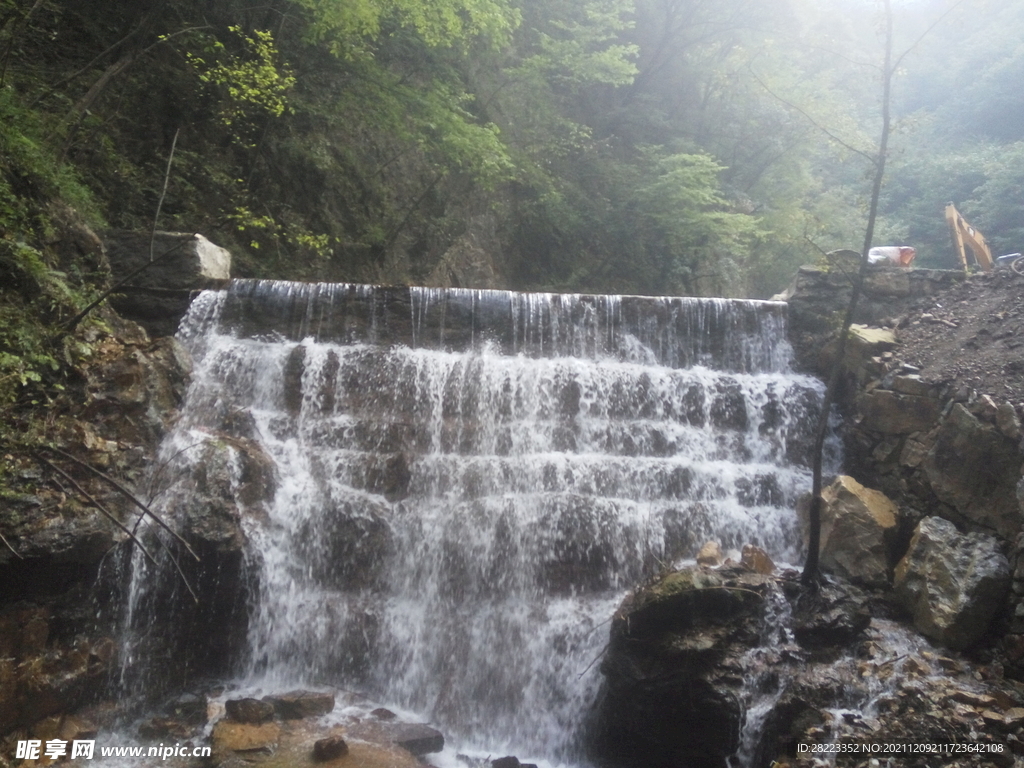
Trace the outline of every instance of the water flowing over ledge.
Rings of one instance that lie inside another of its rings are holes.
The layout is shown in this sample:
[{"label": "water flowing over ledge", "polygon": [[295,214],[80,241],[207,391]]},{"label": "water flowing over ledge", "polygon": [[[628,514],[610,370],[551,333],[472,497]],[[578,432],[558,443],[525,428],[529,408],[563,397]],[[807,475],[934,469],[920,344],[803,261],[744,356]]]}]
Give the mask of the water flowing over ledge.
[{"label": "water flowing over ledge", "polygon": [[477,349],[488,342],[506,355],[594,358],[607,357],[679,368],[701,365],[729,371],[787,371],[791,355],[785,337],[786,304],[778,302],[699,298],[529,293],[493,290],[386,287],[351,284],[312,284],[257,280],[235,280],[227,291],[220,320],[240,336],[261,337],[269,334],[295,341],[311,338],[316,342],[390,344],[454,351]]},{"label": "water flowing over ledge", "polygon": [[[178,335],[195,357],[194,376],[179,425],[161,451],[173,480],[162,499],[169,516],[233,501],[244,530],[248,618],[235,670],[243,687],[324,685],[370,693],[379,702],[420,713],[466,749],[513,753],[547,764],[582,764],[581,733],[601,680],[594,663],[606,643],[606,624],[626,589],[714,537],[729,549],[753,542],[781,560],[796,558],[800,547],[793,505],[809,484],[809,446],[822,395],[819,381],[790,373],[784,304],[751,301],[570,295],[238,281],[226,291],[204,293],[194,303]],[[132,615],[139,617],[135,646],[145,646],[145,605],[153,589],[136,577]],[[271,478],[254,483],[254,466]],[[229,488],[212,492],[218,475]]]}]

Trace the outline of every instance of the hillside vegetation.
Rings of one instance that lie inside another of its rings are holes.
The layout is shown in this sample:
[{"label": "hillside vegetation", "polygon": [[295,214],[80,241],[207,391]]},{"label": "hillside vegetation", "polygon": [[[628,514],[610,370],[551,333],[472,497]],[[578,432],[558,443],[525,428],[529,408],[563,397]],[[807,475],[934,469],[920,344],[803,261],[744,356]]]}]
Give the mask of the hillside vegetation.
[{"label": "hillside vegetation", "polygon": [[[859,244],[870,159],[877,141],[880,47],[875,6],[858,0],[719,0],[74,0],[0,0],[0,408],[58,382],[69,354],[57,331],[106,284],[103,259],[87,227],[199,231],[234,251],[237,274],[267,277],[628,293],[767,296],[786,284],[794,268],[831,249]],[[1024,8],[1010,0],[924,0],[899,7],[896,49],[905,52],[896,85],[897,130],[889,163],[878,242],[910,242],[919,248],[919,266],[954,266],[941,213],[952,199],[1002,253],[1024,247],[1024,100],[1018,85],[1024,73]]]}]

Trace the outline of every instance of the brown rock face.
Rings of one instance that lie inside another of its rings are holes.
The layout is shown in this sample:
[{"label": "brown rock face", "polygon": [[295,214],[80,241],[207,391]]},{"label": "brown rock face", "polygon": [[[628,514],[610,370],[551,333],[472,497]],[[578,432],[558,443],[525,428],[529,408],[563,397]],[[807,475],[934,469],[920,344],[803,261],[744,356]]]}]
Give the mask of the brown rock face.
[{"label": "brown rock face", "polygon": [[274,707],[270,702],[249,698],[233,700],[226,700],[225,705],[227,717],[231,720],[238,723],[259,724],[272,720],[275,712]]},{"label": "brown rock face", "polygon": [[338,735],[317,740],[314,744],[313,753],[314,759],[318,762],[326,762],[347,755],[349,751],[348,746],[344,739]]},{"label": "brown rock face", "polygon": [[1010,584],[1010,568],[995,539],[981,534],[960,534],[952,523],[937,517],[928,517],[920,522],[911,541],[908,552],[895,569],[894,590],[897,600],[912,613],[915,626],[922,634],[954,649],[964,649],[976,643],[986,632],[993,618],[1001,607]]},{"label": "brown rock face", "polygon": [[[822,523],[820,561],[823,568],[856,583],[873,586],[884,586],[888,584],[892,549],[896,532],[898,510],[895,504],[881,492],[865,487],[852,478],[844,475],[839,477],[823,491]],[[809,505],[802,501],[798,509],[806,527]]]},{"label": "brown rock face", "polygon": [[941,411],[941,402],[936,398],[911,395],[887,390],[879,389],[859,395],[857,399],[857,407],[863,418],[861,427],[885,434],[906,434],[929,430],[938,419]]},{"label": "brown rock face", "polygon": [[715,541],[710,541],[705,543],[697,554],[696,559],[697,563],[701,565],[714,566],[720,565],[725,560],[720,544]]},{"label": "brown rock face", "polygon": [[1021,455],[1017,446],[994,426],[980,421],[958,402],[952,408],[937,432],[934,444],[922,463],[924,473],[937,497],[953,507],[968,520],[1009,539],[1021,531],[1021,514],[1015,499],[1015,486],[1020,476]]},{"label": "brown rock face", "polygon": [[237,751],[245,751],[265,749],[273,749],[277,744],[281,735],[281,726],[275,723],[268,723],[257,725],[221,720],[214,726],[211,738],[215,752],[222,753],[226,750]]},{"label": "brown rock face", "polygon": [[83,704],[88,696],[104,679],[113,656],[113,642],[107,637],[90,642],[81,637],[74,642],[48,643],[52,618],[48,609],[22,605],[0,612],[0,735],[16,727],[28,725],[47,717],[71,710]]},{"label": "brown rock face", "polygon": [[775,570],[775,564],[765,550],[754,545],[747,544],[743,546],[741,558],[741,565],[750,570],[763,575],[771,575]]}]

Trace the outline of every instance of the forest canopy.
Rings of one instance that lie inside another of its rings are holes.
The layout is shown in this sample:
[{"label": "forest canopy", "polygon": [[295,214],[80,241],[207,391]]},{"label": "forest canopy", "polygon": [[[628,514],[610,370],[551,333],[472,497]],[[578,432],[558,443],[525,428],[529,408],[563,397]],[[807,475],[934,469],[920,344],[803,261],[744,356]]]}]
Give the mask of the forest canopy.
[{"label": "forest canopy", "polygon": [[[159,207],[159,228],[202,232],[235,251],[241,274],[307,279],[505,286],[510,288],[667,294],[767,296],[785,286],[796,267],[838,247],[859,247],[880,121],[881,50],[878,4],[864,0],[152,0],[0,0],[0,230],[5,241],[43,249],[48,223],[32,205],[59,199],[80,209],[95,227],[151,229]],[[902,56],[894,84],[894,125],[876,242],[915,244],[921,266],[956,267],[941,212],[952,200],[1001,253],[1024,248],[1024,5],[1012,0],[918,0],[897,5],[895,50]]]}]

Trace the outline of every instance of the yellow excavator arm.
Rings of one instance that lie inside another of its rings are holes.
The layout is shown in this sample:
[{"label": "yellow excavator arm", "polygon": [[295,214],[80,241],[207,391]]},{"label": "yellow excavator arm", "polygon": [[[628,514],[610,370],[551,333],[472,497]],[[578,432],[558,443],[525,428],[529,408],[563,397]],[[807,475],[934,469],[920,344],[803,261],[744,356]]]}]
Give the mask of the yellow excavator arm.
[{"label": "yellow excavator arm", "polygon": [[965,248],[965,244],[971,249],[978,265],[986,272],[990,272],[994,265],[992,255],[983,235],[966,221],[952,202],[945,207],[945,217],[949,227],[954,249],[959,258],[965,272],[969,269]]}]

